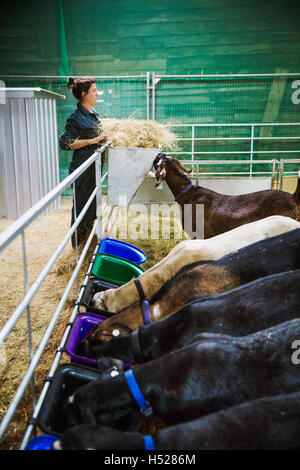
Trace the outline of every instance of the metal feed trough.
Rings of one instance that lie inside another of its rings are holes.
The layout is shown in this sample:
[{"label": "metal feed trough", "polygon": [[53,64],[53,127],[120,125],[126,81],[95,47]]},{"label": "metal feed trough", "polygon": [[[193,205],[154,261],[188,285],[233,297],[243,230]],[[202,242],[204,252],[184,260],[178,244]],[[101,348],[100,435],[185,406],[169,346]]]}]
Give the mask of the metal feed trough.
[{"label": "metal feed trough", "polygon": [[131,203],[147,175],[151,169],[155,158],[160,150],[159,148],[133,148],[117,147],[108,149],[108,181],[107,202],[112,205],[123,207],[127,207]]}]

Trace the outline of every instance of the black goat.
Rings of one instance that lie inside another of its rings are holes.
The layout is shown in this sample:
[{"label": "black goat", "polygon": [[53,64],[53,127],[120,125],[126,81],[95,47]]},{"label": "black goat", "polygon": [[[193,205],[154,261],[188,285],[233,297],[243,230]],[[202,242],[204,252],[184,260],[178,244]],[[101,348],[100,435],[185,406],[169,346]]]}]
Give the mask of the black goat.
[{"label": "black goat", "polygon": [[[168,425],[187,421],[257,398],[285,393],[292,393],[300,390],[300,381],[299,366],[292,362],[293,345],[295,340],[300,340],[300,319],[295,319],[245,337],[233,337],[226,335],[211,333],[196,335],[188,346],[165,355],[158,359],[134,367],[134,376],[146,401],[150,404],[154,412],[160,416]],[[77,389],[69,401],[70,406],[77,418],[77,424],[95,424],[97,418],[97,424],[108,423],[110,416],[114,416],[118,409],[136,411],[139,407],[129,388],[125,373],[115,377],[92,382]]]},{"label": "black goat", "polygon": [[297,269],[261,278],[224,293],[205,296],[196,296],[187,303],[183,308],[156,322],[139,328],[139,330],[128,335],[122,335],[104,343],[95,341],[90,349],[88,342],[82,342],[78,352],[82,355],[98,359],[105,356],[118,358],[125,362],[138,363],[155,359],[174,350],[181,348],[195,335],[202,332],[210,332],[226,334],[233,336],[244,336],[271,327],[275,325],[300,316],[300,269]]},{"label": "black goat", "polygon": [[[267,397],[254,400],[214,413],[186,423],[178,424],[156,432],[152,437],[155,450],[291,450],[300,449],[299,437],[300,433],[300,392],[294,393]],[[60,442],[56,441],[55,448],[66,450],[94,449],[99,450],[145,450],[144,436],[136,433],[123,432],[107,427],[95,425],[79,425],[67,430]]]}]

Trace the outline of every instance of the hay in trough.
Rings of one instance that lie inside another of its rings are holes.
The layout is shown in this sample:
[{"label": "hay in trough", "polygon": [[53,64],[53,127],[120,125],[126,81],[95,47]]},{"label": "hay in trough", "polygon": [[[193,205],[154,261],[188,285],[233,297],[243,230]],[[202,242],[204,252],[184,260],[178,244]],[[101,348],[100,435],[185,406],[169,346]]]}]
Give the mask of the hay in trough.
[{"label": "hay in trough", "polygon": [[101,121],[103,132],[105,132],[107,136],[107,140],[112,142],[112,146],[119,147],[156,148],[160,145],[166,150],[176,150],[177,146],[175,142],[176,135],[163,125],[153,120],[141,120],[132,118],[120,119],[113,118],[109,119],[102,119]]}]

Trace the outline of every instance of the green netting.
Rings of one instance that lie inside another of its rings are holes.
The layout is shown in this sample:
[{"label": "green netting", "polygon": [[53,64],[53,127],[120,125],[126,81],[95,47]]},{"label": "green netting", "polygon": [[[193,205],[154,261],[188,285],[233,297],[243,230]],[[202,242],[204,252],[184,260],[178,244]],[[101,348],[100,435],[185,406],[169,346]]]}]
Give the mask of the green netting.
[{"label": "green netting", "polygon": [[67,41],[65,25],[64,13],[63,4],[62,0],[59,0],[59,8],[60,30],[60,58],[59,75],[70,75],[69,62],[69,58]]},{"label": "green netting", "polygon": [[[300,32],[299,25],[300,3],[296,0],[264,0],[191,0],[187,3],[183,0],[100,0],[56,0],[49,2],[42,0],[18,0],[3,3],[0,19],[0,75],[54,75],[128,76],[128,79],[101,79],[97,85],[102,92],[101,101],[96,107],[101,117],[125,117],[146,118],[146,71],[158,74],[190,74],[184,79],[161,79],[156,87],[155,106],[155,117],[160,122],[221,124],[274,122],[279,123],[299,122],[300,104],[291,99],[297,88],[291,88],[297,78],[253,78],[205,79],[206,74],[251,74],[300,72]],[[195,137],[237,137],[236,141],[196,141],[193,149],[195,158],[208,159],[248,159],[250,154],[233,152],[249,152],[251,128],[220,127],[208,128],[195,128]],[[40,86],[66,95],[67,101],[57,103],[59,133],[63,128],[67,117],[77,104],[66,86],[66,79],[4,79],[7,86]],[[296,158],[300,153],[286,153],[287,150],[298,150],[299,140],[261,140],[254,141],[252,158]],[[281,128],[273,127],[255,128],[255,137],[299,137],[299,127],[286,126]],[[71,153],[59,150],[60,172],[61,178],[66,175]],[[180,141],[181,158],[190,158],[192,147],[191,142]],[[180,137],[191,137],[191,129],[175,128]],[[152,99],[150,90],[149,112],[152,117]],[[191,74],[203,74],[200,79],[192,79]],[[141,79],[131,79],[131,75],[139,75]],[[260,152],[273,151],[273,155]],[[229,152],[220,154],[212,152]]]},{"label": "green netting", "polygon": [[[295,95],[300,84],[299,77],[252,78],[246,79],[231,78],[227,79],[194,79],[189,77],[185,80],[181,79],[160,79],[156,89],[155,109],[156,119],[162,122],[172,122],[177,125],[172,128],[181,139],[192,139],[192,126],[186,127],[181,127],[177,124],[206,124],[201,127],[194,126],[194,147],[191,140],[180,141],[180,157],[187,160],[191,159],[210,160],[276,160],[296,158],[300,158],[300,126],[290,125],[278,126],[274,125],[266,126],[257,124],[270,123],[282,123],[287,124],[300,122],[300,105],[296,104]],[[272,173],[272,164],[253,164],[251,171],[254,176]],[[233,165],[230,170],[240,174],[249,172],[250,166],[242,165]],[[228,171],[224,165],[205,167],[214,174]],[[290,171],[296,171],[299,167],[299,163],[289,165]]]},{"label": "green netting", "polygon": [[187,79],[183,80],[174,80],[161,79],[157,86],[156,93],[156,118],[160,121],[168,120],[179,121],[186,123],[236,123],[287,122],[299,122],[299,107],[292,102],[292,97],[296,89],[291,87],[297,78],[283,78],[262,79],[256,78],[234,79],[220,80],[222,79],[198,80]]},{"label": "green netting", "polygon": [[203,74],[258,73],[274,73],[278,67],[285,72],[298,72],[300,64],[300,36],[299,23],[300,5],[298,0],[193,0],[187,2],[183,0],[51,0],[16,0],[12,2],[2,2],[0,20],[0,73],[56,75],[69,68],[71,75],[135,75],[147,70],[165,74]]},{"label": "green netting", "polygon": [[[172,130],[182,140],[178,140],[179,151],[178,155],[180,159],[215,160],[268,160],[292,159],[300,157],[300,126],[292,125],[300,122],[300,106],[294,98],[298,88],[299,77],[282,77],[284,78],[212,79],[180,79],[162,78],[157,85],[155,91],[155,115],[157,120],[164,124],[173,125]],[[139,119],[147,119],[147,81],[145,75],[138,78],[105,78],[97,80],[97,88],[100,93],[99,102],[95,107],[102,118],[124,118],[133,117]],[[77,102],[66,86],[66,78],[30,79],[19,78],[6,80],[6,86],[39,86],[66,95],[66,100],[57,100],[57,121],[58,133],[63,129],[67,118],[75,108]],[[67,174],[71,152],[59,150],[60,174],[63,179]],[[253,165],[252,175],[271,175],[273,164]],[[206,167],[206,171],[212,174],[224,174],[228,172],[228,166],[220,164]],[[240,174],[249,174],[250,166],[236,164],[231,167],[230,171]],[[289,164],[289,171],[294,172],[299,168],[299,163]],[[152,89],[149,93],[149,112],[152,117]],[[290,125],[277,126],[273,123],[282,123]],[[202,124],[202,126],[195,125],[193,133],[191,124]],[[272,123],[272,125],[260,125],[265,123]],[[191,143],[194,134],[194,144]],[[251,143],[252,134],[254,138]]]}]

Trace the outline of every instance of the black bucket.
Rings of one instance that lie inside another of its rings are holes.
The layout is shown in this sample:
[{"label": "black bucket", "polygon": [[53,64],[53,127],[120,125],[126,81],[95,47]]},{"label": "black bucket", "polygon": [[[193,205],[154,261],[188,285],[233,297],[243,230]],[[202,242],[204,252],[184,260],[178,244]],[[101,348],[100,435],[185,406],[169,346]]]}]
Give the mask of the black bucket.
[{"label": "black bucket", "polygon": [[100,378],[102,373],[96,369],[72,364],[62,364],[56,371],[51,381],[51,383],[41,409],[37,418],[37,422],[42,431],[47,434],[61,437],[66,429],[73,425],[69,420],[69,416],[65,407],[66,402],[69,397],[73,395],[78,388]]},{"label": "black bucket", "polygon": [[99,292],[120,287],[119,285],[115,284],[96,278],[90,278],[84,291],[82,299],[81,304],[86,307],[86,311],[97,314],[101,316],[110,317],[116,314],[115,312],[111,312],[99,309],[94,306],[92,300],[94,295]]}]

